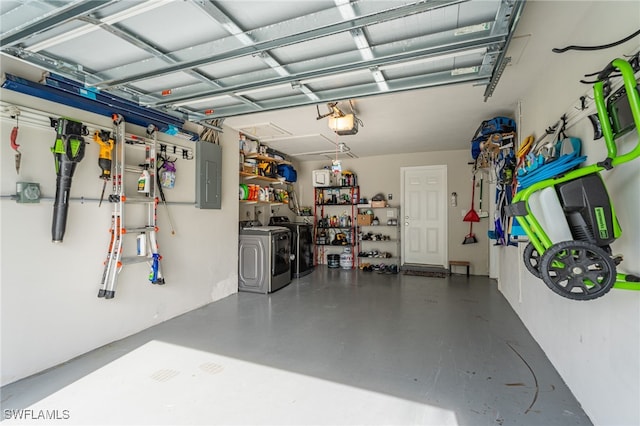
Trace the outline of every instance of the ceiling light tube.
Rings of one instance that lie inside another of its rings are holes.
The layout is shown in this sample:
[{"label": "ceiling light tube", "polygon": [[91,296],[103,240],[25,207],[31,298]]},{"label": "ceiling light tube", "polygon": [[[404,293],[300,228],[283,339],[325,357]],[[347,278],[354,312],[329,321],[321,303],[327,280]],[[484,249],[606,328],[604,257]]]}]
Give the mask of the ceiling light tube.
[{"label": "ceiling light tube", "polygon": [[[99,27],[91,24],[87,24],[54,37],[49,38],[33,45],[28,47],[27,50],[33,52],[38,52],[49,48],[56,45],[79,37],[99,29]],[[147,2],[137,5],[115,14],[101,19],[100,22],[109,25],[122,21],[157,8],[172,1],[170,0],[148,0]]]},{"label": "ceiling light tube", "polygon": [[57,36],[51,37],[44,40],[26,48],[26,50],[36,53],[40,51],[45,50],[51,47],[87,34],[92,32],[100,28],[91,24],[87,24],[82,26],[61,34]]},{"label": "ceiling light tube", "polygon": [[173,104],[173,106],[177,107],[194,104],[204,102],[210,102],[218,100],[223,99],[229,98],[231,96],[224,94],[226,95],[220,95],[204,98],[198,99],[194,99],[178,102]]}]

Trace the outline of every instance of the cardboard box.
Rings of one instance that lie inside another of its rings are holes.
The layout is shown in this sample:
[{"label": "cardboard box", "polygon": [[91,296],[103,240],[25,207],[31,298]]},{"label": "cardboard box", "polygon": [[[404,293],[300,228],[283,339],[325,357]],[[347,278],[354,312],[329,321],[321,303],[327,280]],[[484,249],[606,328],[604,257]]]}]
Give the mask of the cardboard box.
[{"label": "cardboard box", "polygon": [[357,222],[358,226],[367,226],[372,224],[373,219],[373,215],[365,214],[358,214],[357,217]]},{"label": "cardboard box", "polygon": [[371,207],[374,208],[381,208],[386,207],[386,202],[384,201],[371,201]]}]

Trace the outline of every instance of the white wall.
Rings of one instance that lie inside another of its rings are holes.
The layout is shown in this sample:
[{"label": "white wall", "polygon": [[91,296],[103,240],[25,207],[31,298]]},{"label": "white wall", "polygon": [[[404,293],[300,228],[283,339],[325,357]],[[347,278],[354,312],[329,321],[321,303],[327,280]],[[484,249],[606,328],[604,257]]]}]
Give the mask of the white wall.
[{"label": "white wall", "polygon": [[[583,302],[573,301],[556,295],[524,268],[521,254],[524,244],[517,248],[499,248],[499,282],[501,290],[582,405],[595,425],[640,425],[640,409],[638,403],[640,389],[640,291],[615,290],[596,300]],[[545,64],[546,70],[544,77],[537,81],[522,101],[522,116],[521,137],[534,133],[537,137],[589,89],[577,82],[584,74],[599,70],[615,57],[635,51],[640,46],[636,40],[614,49],[588,52],[571,52],[556,56]],[[637,29],[640,21],[640,4],[636,2],[613,3],[609,2],[580,3],[576,10],[576,20],[570,23],[555,21],[553,13],[545,13],[539,1],[528,5],[526,13],[538,13],[548,26],[567,25],[567,40],[557,40],[557,46],[568,44],[596,45],[611,42]],[[638,224],[638,212],[640,208],[640,159],[602,173],[615,206],[624,235],[612,245],[613,252],[625,254],[625,260],[619,267],[619,271],[640,275],[640,228]],[[604,159],[604,140],[594,141],[590,124],[585,120],[567,133],[581,138],[589,164]],[[626,152],[638,142],[636,133],[622,140],[622,152]],[[520,28],[523,33],[530,29]]]},{"label": "white wall", "polygon": [[[462,245],[464,238],[469,232],[469,224],[461,220],[470,208],[472,184],[472,166],[467,163],[471,160],[470,149],[425,153],[401,154],[341,160],[343,169],[347,169],[357,174],[361,197],[366,197],[369,201],[375,194],[382,193],[386,197],[392,193],[393,199],[387,203],[392,206],[400,206],[401,192],[401,167],[447,165],[447,193],[456,192],[458,196],[458,204],[456,208],[448,204],[448,259],[453,260],[467,260],[471,262],[471,275],[488,275],[488,245],[493,243],[487,238],[488,219],[481,219],[480,223],[473,223],[473,230],[479,243]],[[312,184],[312,171],[331,165],[331,160],[323,161],[302,162],[299,175],[302,205],[313,206],[314,194]],[[479,211],[478,200],[479,194],[477,192],[475,209]],[[485,203],[491,198],[486,191],[484,197]],[[488,204],[484,203],[483,210],[488,210]],[[485,181],[485,192],[488,187]]]},{"label": "white wall", "polygon": [[[165,206],[159,205],[158,219],[161,262],[166,282],[164,286],[151,285],[148,279],[149,267],[145,264],[125,266],[119,276],[115,299],[105,300],[96,297],[102,275],[109,237],[111,205],[107,202],[99,208],[96,202],[71,202],[64,242],[56,245],[51,242],[52,201],[43,200],[38,204],[19,204],[5,196],[0,200],[1,266],[1,326],[2,386],[53,366],[86,352],[236,292],[237,288],[237,250],[229,250],[229,246],[236,247],[238,210],[237,193],[237,138],[232,130],[223,134],[222,210],[200,210],[191,205],[169,205],[176,232],[176,236],[171,236]],[[14,169],[14,154],[9,145],[9,134],[15,122],[2,119],[0,130],[1,177],[0,192],[3,196],[15,194],[16,181],[39,182],[43,197],[54,197],[56,176],[50,148],[55,138],[54,130],[33,127],[21,122],[18,139],[22,153],[22,164],[19,177]],[[78,164],[71,190],[71,197],[99,198],[102,185],[98,163],[98,145],[91,141],[86,147],[86,157]],[[83,112],[3,89],[0,93],[4,101],[52,112],[51,116],[66,116],[112,128],[109,118]],[[195,198],[195,161],[178,160],[176,187],[166,191],[166,200],[194,202]],[[1,70],[21,75],[21,66],[3,57]],[[160,139],[185,145],[190,142],[162,135]],[[143,129],[128,125],[126,131],[143,135]]]}]

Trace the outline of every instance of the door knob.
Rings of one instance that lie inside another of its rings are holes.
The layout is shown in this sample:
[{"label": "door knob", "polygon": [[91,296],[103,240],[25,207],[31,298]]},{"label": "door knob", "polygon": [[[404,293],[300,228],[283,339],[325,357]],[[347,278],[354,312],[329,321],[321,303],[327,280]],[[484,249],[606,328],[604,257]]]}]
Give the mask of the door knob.
[{"label": "door knob", "polygon": [[409,226],[409,222],[405,222],[405,226]]}]

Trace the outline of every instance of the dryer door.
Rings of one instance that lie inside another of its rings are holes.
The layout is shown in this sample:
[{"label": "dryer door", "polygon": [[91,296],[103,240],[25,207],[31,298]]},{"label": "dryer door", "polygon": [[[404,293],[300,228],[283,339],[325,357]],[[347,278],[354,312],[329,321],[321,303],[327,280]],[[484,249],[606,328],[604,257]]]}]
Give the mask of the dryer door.
[{"label": "dryer door", "polygon": [[290,230],[286,232],[282,232],[274,233],[272,237],[272,276],[275,277],[285,273],[290,274],[291,263],[290,256],[291,235]]},{"label": "dryer door", "polygon": [[239,247],[239,290],[262,293],[268,293],[267,285],[269,280],[268,273],[270,272],[266,264],[266,248],[263,243],[263,238],[256,236],[241,236]]}]

